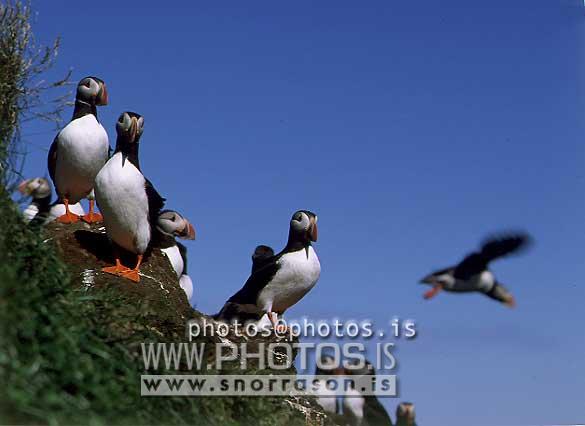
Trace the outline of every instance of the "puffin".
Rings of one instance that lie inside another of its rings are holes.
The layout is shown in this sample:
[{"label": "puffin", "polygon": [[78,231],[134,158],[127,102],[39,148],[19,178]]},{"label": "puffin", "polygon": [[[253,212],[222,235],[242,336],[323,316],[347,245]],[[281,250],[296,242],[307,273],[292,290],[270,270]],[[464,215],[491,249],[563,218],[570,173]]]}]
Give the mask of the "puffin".
[{"label": "puffin", "polygon": [[[343,401],[343,415],[351,426],[392,426],[392,421],[386,410],[375,395],[364,395],[353,386],[346,391]],[[358,361],[351,363],[349,367],[345,368],[345,375],[354,378],[359,382],[360,378],[364,376],[376,376],[375,368],[369,361],[365,360],[363,367],[358,366]]]},{"label": "puffin", "polygon": [[473,252],[464,257],[457,265],[442,269],[426,276],[419,282],[433,286],[432,289],[423,294],[425,299],[430,299],[434,297],[442,290],[450,292],[479,292],[510,307],[515,307],[515,301],[512,295],[495,277],[488,267],[492,261],[516,252],[526,247],[531,240],[530,236],[524,233],[516,232],[508,235],[487,237],[479,251]]},{"label": "puffin", "polygon": [[397,406],[396,413],[396,426],[416,426],[415,417],[415,408],[413,403],[407,402],[402,402]]},{"label": "puffin", "polygon": [[312,244],[318,239],[317,214],[307,210],[300,210],[294,213],[290,221],[288,242],[280,253],[257,259],[260,263],[256,266],[242,288],[232,296],[228,300],[215,318],[221,321],[233,323],[237,322],[260,321],[265,314],[275,328],[279,316],[301,299],[312,289],[319,279],[321,268],[319,260]]},{"label": "puffin", "polygon": [[158,217],[152,239],[153,239],[152,246],[160,249],[168,258],[179,279],[179,283],[181,287],[185,292],[189,301],[193,293],[193,284],[187,272],[187,248],[182,244],[177,242],[175,238],[179,238],[189,240],[195,240],[195,230],[192,224],[178,212],[171,210],[162,210]]},{"label": "puffin", "polygon": [[341,414],[341,405],[336,390],[327,382],[330,378],[343,375],[344,370],[335,359],[334,357],[328,354],[323,354],[320,358],[320,366],[318,362],[315,369],[315,380],[312,385],[314,394],[318,403],[326,413],[338,415]]},{"label": "puffin", "polygon": [[[23,180],[18,186],[19,192],[26,196],[32,197],[31,204],[27,206],[23,212],[23,216],[26,223],[45,225],[59,217],[65,212],[65,206],[58,200],[51,204],[52,191],[49,183],[47,179],[40,177]],[[77,215],[83,216],[85,213],[80,203],[70,205],[70,210]]]},{"label": "puffin", "polygon": [[[151,241],[152,229],[155,225],[166,200],[158,193],[150,181],[142,174],[139,162],[139,141],[143,132],[144,118],[138,114],[133,112],[123,112],[116,123],[117,137],[115,152],[99,172],[95,180],[95,195],[97,203],[103,215],[103,219],[108,237],[113,244],[113,249],[116,261],[116,266],[102,268],[103,272],[120,276],[135,282],[140,282],[139,272],[143,257]],[[121,264],[119,247],[137,255],[137,260],[134,268],[129,268]]]},{"label": "puffin", "polygon": [[[96,77],[90,76],[82,79],[78,84],[74,110],[72,119],[56,136],[50,148],[48,156],[48,168],[58,196],[65,206],[65,212],[57,220],[61,223],[67,224],[79,221],[80,217],[72,212],[70,206],[87,197],[93,189],[96,176],[109,158],[110,147],[107,133],[97,119],[97,106],[108,105],[108,93],[104,81]],[[94,211],[94,200],[89,198],[89,213],[81,217],[84,222],[91,223],[101,222],[102,216]]]}]

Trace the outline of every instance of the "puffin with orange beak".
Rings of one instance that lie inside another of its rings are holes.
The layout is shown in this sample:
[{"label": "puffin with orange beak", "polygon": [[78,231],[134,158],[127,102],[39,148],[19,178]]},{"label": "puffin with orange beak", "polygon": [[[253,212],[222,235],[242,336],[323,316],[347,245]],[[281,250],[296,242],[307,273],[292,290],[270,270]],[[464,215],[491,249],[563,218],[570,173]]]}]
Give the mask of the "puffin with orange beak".
[{"label": "puffin with orange beak", "polygon": [[70,206],[89,196],[93,189],[96,175],[108,160],[110,151],[108,136],[105,130],[98,120],[97,115],[97,106],[108,105],[108,95],[105,83],[97,77],[86,77],[80,81],[77,87],[77,92],[72,120],[59,132],[52,144],[48,156],[48,164],[49,172],[59,198],[65,206],[65,212],[57,220],[61,223],[67,224],[77,222],[81,219],[88,223],[101,222],[102,216],[94,212],[94,199],[90,198],[88,215],[80,216],[71,211]]},{"label": "puffin with orange beak", "polygon": [[[125,112],[120,115],[116,125],[117,135],[116,149],[114,154],[100,171],[95,180],[95,196],[99,207],[102,213],[107,235],[113,244],[116,266],[102,268],[103,272],[120,276],[136,282],[140,282],[139,271],[143,256],[150,244],[153,231],[161,210],[164,206],[165,199],[160,196],[148,179],[142,174],[138,156],[140,138],[143,132],[144,118],[133,112]],[[134,268],[129,268],[121,264],[119,247],[137,255],[137,260]]]},{"label": "puffin with orange beak", "polygon": [[317,214],[307,210],[300,210],[294,213],[290,221],[288,242],[285,247],[280,253],[270,256],[262,256],[261,264],[256,263],[250,276],[242,288],[228,300],[215,318],[222,321],[232,322],[259,321],[265,314],[275,328],[279,316],[305,296],[316,284],[320,275],[321,268],[319,260],[312,244],[317,241],[318,234],[317,225]]},{"label": "puffin with orange beak", "polygon": [[450,292],[479,292],[510,307],[515,307],[515,301],[512,295],[501,283],[497,281],[494,275],[488,268],[490,262],[497,259],[516,252],[527,246],[531,239],[526,233],[516,233],[506,236],[489,238],[483,243],[480,251],[469,254],[457,265],[431,273],[422,279],[421,283],[430,285],[434,287],[423,295],[425,299],[433,298],[442,290]]},{"label": "puffin with orange beak", "polygon": [[153,238],[152,246],[160,249],[168,258],[179,279],[180,286],[186,294],[189,301],[192,297],[193,291],[193,286],[192,281],[187,272],[187,248],[182,244],[176,241],[176,238],[191,240],[195,240],[195,230],[192,224],[184,217],[176,211],[166,210],[161,212],[158,217]]}]

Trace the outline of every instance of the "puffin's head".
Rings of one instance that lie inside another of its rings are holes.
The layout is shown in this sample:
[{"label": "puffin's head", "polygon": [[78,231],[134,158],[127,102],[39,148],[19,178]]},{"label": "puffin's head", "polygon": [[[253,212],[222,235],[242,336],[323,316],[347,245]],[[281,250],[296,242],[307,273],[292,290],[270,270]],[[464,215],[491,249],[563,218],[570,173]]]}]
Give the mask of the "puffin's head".
[{"label": "puffin's head", "polygon": [[106,87],[105,82],[97,77],[90,76],[84,78],[78,83],[77,90],[77,99],[82,101],[91,105],[99,106],[108,105],[108,93]]},{"label": "puffin's head", "polygon": [[138,143],[143,132],[144,118],[140,115],[134,112],[126,111],[120,115],[116,124],[116,129],[118,136],[124,140],[129,143]]},{"label": "puffin's head", "polygon": [[290,233],[305,242],[316,242],[318,237],[317,221],[318,219],[316,214],[307,210],[299,210],[293,214],[290,223]]},{"label": "puffin's head", "polygon": [[331,355],[327,354],[323,354],[320,358],[317,358],[317,363],[315,371],[315,375],[343,375],[345,370],[341,367],[340,362],[336,361],[335,357]]},{"label": "puffin's head", "polygon": [[516,306],[515,300],[511,293],[500,283],[496,283],[489,292],[486,293],[488,296],[494,299],[503,303],[507,306],[512,308]]},{"label": "puffin's head", "polygon": [[46,179],[40,177],[25,180],[19,184],[18,189],[22,194],[26,196],[30,196],[35,199],[39,199],[49,197],[51,194],[51,189],[49,183]]},{"label": "puffin's head", "polygon": [[413,403],[407,402],[401,402],[397,407],[396,411],[397,423],[399,422],[406,425],[414,425],[415,419],[415,408]]},{"label": "puffin's head", "polygon": [[177,212],[170,210],[165,210],[160,213],[157,220],[157,229],[164,234],[184,239],[195,240],[195,230],[192,224],[185,218]]},{"label": "puffin's head", "polygon": [[374,366],[366,359],[356,359],[348,363],[345,367],[345,374],[352,376],[373,376],[376,374]]},{"label": "puffin's head", "polygon": [[271,257],[274,255],[274,251],[271,247],[264,245],[260,245],[255,248],[253,255],[252,253],[252,261],[254,262],[259,259],[263,259]]}]

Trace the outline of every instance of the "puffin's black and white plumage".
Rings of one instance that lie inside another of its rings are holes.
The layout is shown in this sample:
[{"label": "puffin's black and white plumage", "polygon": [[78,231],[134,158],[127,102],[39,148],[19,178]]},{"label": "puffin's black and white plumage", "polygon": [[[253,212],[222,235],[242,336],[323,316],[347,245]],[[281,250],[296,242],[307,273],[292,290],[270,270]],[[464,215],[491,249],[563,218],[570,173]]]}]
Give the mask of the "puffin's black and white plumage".
[{"label": "puffin's black and white plumage", "polygon": [[396,413],[396,426],[416,426],[415,415],[415,408],[413,403],[407,402],[402,402],[397,406]]},{"label": "puffin's black and white plumage", "polygon": [[[65,207],[65,214],[57,219],[62,223],[71,223],[79,221],[79,216],[71,212],[70,205],[78,202],[82,199],[88,197],[93,189],[96,176],[108,159],[110,150],[107,133],[97,118],[97,106],[108,105],[108,95],[105,83],[97,77],[86,77],[78,83],[73,119],[58,133],[51,146],[48,156],[48,168],[58,196],[62,201]],[[90,212],[81,218],[88,223],[98,222],[102,220],[101,215],[94,213],[94,201],[90,198]]]},{"label": "puffin's black and white plumage", "polygon": [[500,283],[496,279],[494,275],[488,268],[490,262],[499,258],[518,251],[529,243],[530,238],[527,234],[518,233],[507,236],[490,238],[483,243],[480,251],[469,254],[457,265],[431,273],[422,279],[421,283],[432,285],[432,289],[425,293],[424,297],[428,299],[432,298],[441,290],[452,292],[480,292],[511,307],[515,307],[515,300],[508,290]]},{"label": "puffin's black and white plumage", "polygon": [[[139,270],[143,255],[149,246],[152,234],[152,230],[164,205],[165,199],[160,196],[149,180],[145,178],[141,171],[138,156],[140,138],[143,132],[144,118],[137,114],[132,112],[123,112],[116,123],[117,136],[116,149],[113,155],[99,172],[95,181],[95,194],[98,205],[102,213],[107,235],[114,244],[116,259],[116,266],[104,268],[103,271],[124,277],[139,283]],[[136,266],[132,269],[123,266],[117,252],[116,245],[138,256]]]},{"label": "puffin's black and white plumage", "polygon": [[345,370],[346,376],[354,378],[358,387],[353,386],[346,390],[343,400],[343,415],[348,425],[355,426],[375,425],[378,426],[392,426],[392,421],[386,410],[375,395],[364,395],[361,391],[361,385],[358,384],[360,380],[364,380],[369,376],[376,376],[375,369],[371,363],[366,360],[364,365],[360,367],[357,362],[350,364]]},{"label": "puffin's black and white plumage", "polygon": [[258,321],[265,313],[274,326],[279,315],[298,302],[316,283],[320,275],[321,268],[319,260],[311,243],[317,241],[317,215],[304,209],[294,213],[290,222],[289,238],[285,247],[280,253],[260,260],[263,264],[257,268],[253,267],[253,271],[241,290],[232,296],[216,316],[217,319],[230,322]]},{"label": "puffin's black and white plumage", "polygon": [[187,267],[187,248],[182,244],[175,240],[179,238],[191,240],[195,240],[195,230],[192,224],[178,212],[170,210],[161,211],[158,217],[153,237],[152,246],[160,249],[168,258],[179,279],[179,283],[181,287],[185,292],[189,301],[193,293],[193,286],[192,281],[188,274]]},{"label": "puffin's black and white plumage", "polygon": [[315,378],[312,384],[313,392],[319,405],[329,414],[341,414],[342,408],[338,393],[330,379],[339,377],[345,372],[340,362],[335,357],[328,354],[323,354],[320,358],[320,362],[317,363],[315,370]]},{"label": "puffin's black and white plumage", "polygon": [[[35,225],[44,225],[51,222],[65,213],[65,206],[58,200],[51,204],[52,192],[49,182],[44,178],[38,177],[36,178],[28,179],[20,183],[18,189],[23,195],[32,197],[31,203],[27,206],[23,212],[23,216],[26,222]],[[77,203],[69,206],[71,212],[79,216],[86,214],[81,205]]]}]

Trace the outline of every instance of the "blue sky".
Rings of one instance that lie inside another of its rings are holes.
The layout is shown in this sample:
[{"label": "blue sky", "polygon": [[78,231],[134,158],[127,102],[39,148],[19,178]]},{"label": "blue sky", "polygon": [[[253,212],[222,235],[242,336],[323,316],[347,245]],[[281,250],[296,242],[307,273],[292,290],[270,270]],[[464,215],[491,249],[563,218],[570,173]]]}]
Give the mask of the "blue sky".
[{"label": "blue sky", "polygon": [[[53,77],[72,67],[74,80],[93,74],[107,81],[111,104],[98,112],[114,145],[116,118],[122,110],[133,110],[146,117],[140,157],[143,170],[167,199],[167,206],[185,214],[196,225],[198,240],[189,244],[190,266],[199,310],[212,314],[241,286],[249,274],[251,253],[256,244],[285,245],[290,215],[300,207],[319,214],[320,238],[315,247],[322,263],[322,277],[313,291],[285,315],[289,318],[369,318],[384,326],[393,316],[415,319],[420,334],[415,341],[398,343],[400,398],[416,402],[419,425],[501,425],[564,424],[584,421],[585,349],[582,306],[585,295],[583,268],[585,197],[585,119],[585,12],[581,0],[462,1],[369,1],[277,2],[273,1],[169,2],[107,1],[83,5],[35,0],[37,38],[45,42],[61,35],[62,45]],[[513,311],[478,295],[454,296],[443,294],[426,303],[416,281],[431,270],[457,261],[489,232],[518,228],[530,231],[537,242],[525,255],[493,264],[495,273],[514,293],[519,307]],[[31,147],[25,170],[28,176],[44,175],[46,154],[55,132],[33,123],[24,132]],[[397,400],[384,401],[393,414]]]}]

